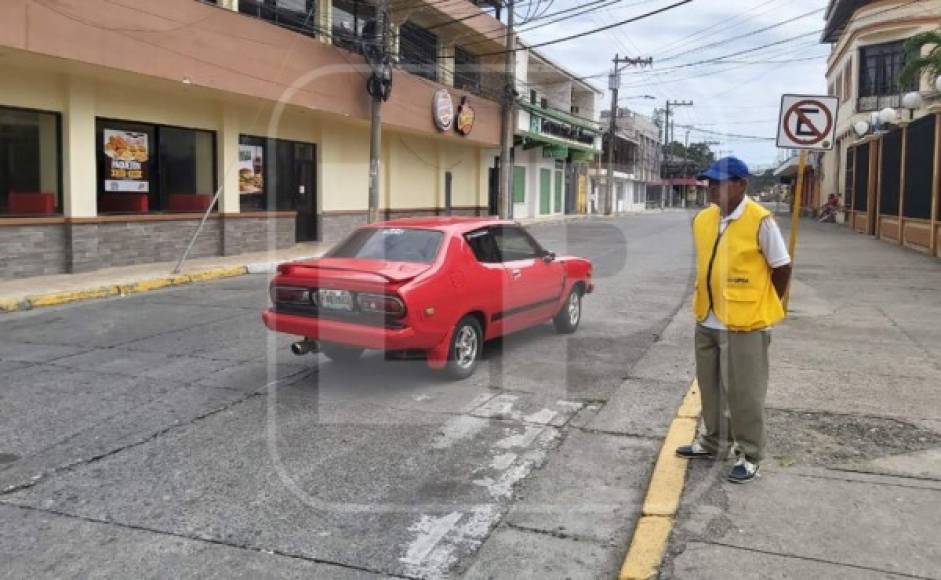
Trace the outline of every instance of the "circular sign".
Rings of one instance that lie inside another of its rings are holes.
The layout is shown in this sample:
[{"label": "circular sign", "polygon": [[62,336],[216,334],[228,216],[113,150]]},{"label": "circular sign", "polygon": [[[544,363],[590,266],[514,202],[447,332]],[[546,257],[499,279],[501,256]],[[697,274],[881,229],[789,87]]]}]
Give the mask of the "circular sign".
[{"label": "circular sign", "polygon": [[454,123],[454,104],[450,93],[445,89],[440,89],[434,93],[433,104],[433,115],[435,123],[439,130],[444,131],[450,130]]},{"label": "circular sign", "polygon": [[[812,146],[826,140],[833,126],[833,116],[829,109],[819,101],[812,98],[795,102],[785,113],[783,120],[783,128],[788,138],[798,145],[805,146]],[[822,127],[819,119],[813,119],[807,114],[811,112],[824,115],[825,122]],[[792,130],[792,118],[796,116],[795,128]],[[825,143],[826,147],[830,143]]]},{"label": "circular sign", "polygon": [[464,97],[458,111],[456,126],[457,132],[464,136],[469,135],[473,129],[476,116],[475,110],[469,105],[467,97]]}]

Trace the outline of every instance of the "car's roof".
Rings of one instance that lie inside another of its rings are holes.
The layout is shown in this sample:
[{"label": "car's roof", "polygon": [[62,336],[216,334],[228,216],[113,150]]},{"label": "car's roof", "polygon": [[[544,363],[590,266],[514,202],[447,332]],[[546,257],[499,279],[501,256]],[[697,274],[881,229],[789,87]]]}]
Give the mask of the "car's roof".
[{"label": "car's roof", "polygon": [[494,217],[458,216],[440,216],[438,217],[425,217],[403,218],[380,222],[371,225],[370,227],[386,227],[431,229],[445,231],[465,232],[491,225],[510,224],[515,222]]}]

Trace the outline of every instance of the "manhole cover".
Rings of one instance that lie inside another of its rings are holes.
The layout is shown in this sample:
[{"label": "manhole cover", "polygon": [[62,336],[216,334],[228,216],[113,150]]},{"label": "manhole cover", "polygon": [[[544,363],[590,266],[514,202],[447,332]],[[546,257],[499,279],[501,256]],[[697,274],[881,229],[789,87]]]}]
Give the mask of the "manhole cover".
[{"label": "manhole cover", "polygon": [[0,464],[12,463],[20,458],[18,455],[10,453],[0,453]]}]

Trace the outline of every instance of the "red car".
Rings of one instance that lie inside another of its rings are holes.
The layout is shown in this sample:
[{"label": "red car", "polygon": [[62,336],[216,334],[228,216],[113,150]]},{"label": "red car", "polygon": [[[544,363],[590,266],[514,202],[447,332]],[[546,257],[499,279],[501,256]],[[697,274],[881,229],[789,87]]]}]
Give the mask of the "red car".
[{"label": "red car", "polygon": [[262,314],[263,322],[271,330],[305,337],[291,346],[294,353],[321,352],[334,361],[355,361],[366,349],[425,354],[430,368],[445,369],[455,379],[467,378],[475,371],[485,341],[552,320],[559,333],[573,333],[581,322],[582,296],[593,291],[591,261],[582,258],[557,256],[543,248],[524,228],[512,222],[486,218],[405,218],[361,227],[320,259],[281,264],[269,288],[273,306]]}]

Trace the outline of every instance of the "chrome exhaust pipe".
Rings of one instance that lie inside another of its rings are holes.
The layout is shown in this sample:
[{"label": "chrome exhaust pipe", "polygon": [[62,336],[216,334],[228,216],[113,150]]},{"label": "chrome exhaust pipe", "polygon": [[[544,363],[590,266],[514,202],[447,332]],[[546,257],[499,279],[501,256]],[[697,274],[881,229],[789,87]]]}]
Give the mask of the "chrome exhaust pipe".
[{"label": "chrome exhaust pipe", "polygon": [[292,343],[290,347],[293,354],[297,356],[302,356],[313,352],[315,353],[319,351],[319,344],[315,341],[305,340]]}]

